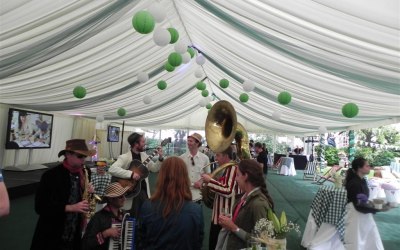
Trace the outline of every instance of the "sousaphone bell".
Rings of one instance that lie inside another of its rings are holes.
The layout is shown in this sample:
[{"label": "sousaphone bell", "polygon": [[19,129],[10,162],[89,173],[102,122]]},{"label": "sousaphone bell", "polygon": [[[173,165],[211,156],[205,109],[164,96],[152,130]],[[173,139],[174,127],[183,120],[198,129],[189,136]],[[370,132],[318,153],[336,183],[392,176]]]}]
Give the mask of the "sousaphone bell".
[{"label": "sousaphone bell", "polygon": [[233,107],[229,102],[222,100],[215,103],[209,112],[206,120],[205,127],[205,132],[206,136],[207,144],[212,151],[217,152],[221,152],[228,148],[231,144],[235,136],[237,124],[237,118],[236,113]]},{"label": "sousaphone bell", "polygon": [[[232,105],[228,102],[222,100],[215,103],[209,112],[206,120],[205,127],[205,131],[207,143],[210,149],[216,153],[222,152],[232,145],[231,144],[234,139],[236,131],[237,123],[237,118],[236,113]],[[212,208],[214,200],[215,193],[210,190],[206,185],[201,190],[203,203],[208,207]],[[215,178],[218,174],[222,173],[225,168],[236,165],[236,162],[230,162],[218,167],[211,175],[210,174],[211,178]]]}]

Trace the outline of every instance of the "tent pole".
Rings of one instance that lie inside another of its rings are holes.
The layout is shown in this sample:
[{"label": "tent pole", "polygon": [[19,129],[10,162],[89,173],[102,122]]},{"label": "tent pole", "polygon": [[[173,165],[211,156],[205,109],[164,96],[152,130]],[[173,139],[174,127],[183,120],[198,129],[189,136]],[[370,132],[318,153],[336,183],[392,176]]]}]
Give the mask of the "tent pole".
[{"label": "tent pole", "polygon": [[120,155],[122,155],[123,144],[124,136],[124,129],[125,121],[123,121],[122,126],[121,141],[120,151]]}]

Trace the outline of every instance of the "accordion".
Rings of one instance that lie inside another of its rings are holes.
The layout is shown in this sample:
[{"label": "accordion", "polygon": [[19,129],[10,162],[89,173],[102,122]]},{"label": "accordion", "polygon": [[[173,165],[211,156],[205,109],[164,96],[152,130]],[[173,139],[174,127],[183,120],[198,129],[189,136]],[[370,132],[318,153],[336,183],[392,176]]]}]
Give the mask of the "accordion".
[{"label": "accordion", "polygon": [[129,217],[129,213],[126,213],[123,218],[122,223],[114,223],[113,222],[112,227],[117,227],[121,229],[121,232],[120,237],[117,241],[112,238],[110,239],[109,248],[107,249],[112,250],[135,250],[135,242],[134,242],[136,219],[132,217]]}]

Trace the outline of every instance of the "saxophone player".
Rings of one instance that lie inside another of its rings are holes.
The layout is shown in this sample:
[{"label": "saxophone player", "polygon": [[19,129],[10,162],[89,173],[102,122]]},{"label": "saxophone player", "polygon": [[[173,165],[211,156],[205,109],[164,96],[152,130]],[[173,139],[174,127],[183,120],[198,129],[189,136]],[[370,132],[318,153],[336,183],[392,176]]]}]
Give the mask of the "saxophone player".
[{"label": "saxophone player", "polygon": [[73,139],[67,141],[65,149],[60,151],[58,157],[65,156],[63,162],[57,166],[47,171],[42,175],[35,198],[35,210],[39,216],[32,241],[31,249],[50,250],[58,249],[61,250],[79,250],[81,245],[81,238],[82,230],[84,225],[83,220],[85,216],[89,211],[89,205],[88,201],[81,198],[84,192],[92,192],[93,186],[85,187],[90,190],[84,190],[86,179],[84,169],[85,158],[95,155],[95,150],[89,150],[83,139]]}]

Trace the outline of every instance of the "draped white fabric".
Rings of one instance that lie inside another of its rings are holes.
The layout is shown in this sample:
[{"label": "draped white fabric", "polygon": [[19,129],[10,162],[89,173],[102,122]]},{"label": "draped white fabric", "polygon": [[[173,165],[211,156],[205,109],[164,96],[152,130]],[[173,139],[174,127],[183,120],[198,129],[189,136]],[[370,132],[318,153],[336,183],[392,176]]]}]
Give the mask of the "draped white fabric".
[{"label": "draped white fabric", "polygon": [[[321,126],[334,130],[400,122],[400,101],[399,4],[398,0],[330,1],[326,0],[270,1],[214,1],[160,0],[168,18],[156,27],[174,27],[179,31],[180,39],[197,48],[205,55],[207,61],[202,68],[206,77],[207,89],[219,99],[227,100],[233,104],[242,123],[251,131],[270,131],[289,134],[305,134],[315,132]],[[194,60],[170,73],[162,69],[168,56],[174,49],[173,45],[158,48],[151,36],[137,33],[132,27],[131,21],[134,14],[149,7],[154,1],[73,1],[27,0],[11,1],[1,0],[0,47],[0,102],[15,106],[70,115],[81,115],[94,118],[102,113],[108,121],[122,120],[115,112],[120,106],[128,110],[125,119],[129,125],[139,127],[203,128],[207,110],[198,105],[202,97],[194,85],[199,79],[194,76],[194,71],[199,67]],[[350,119],[342,116],[341,107],[348,102],[355,102],[360,108],[359,116]],[[239,101],[239,95],[244,92],[242,86],[243,80],[255,82],[256,89],[249,93],[250,101],[244,104]],[[276,102],[277,95],[285,90],[292,94],[292,102],[285,107]],[[87,89],[87,96],[80,101],[72,96],[72,89],[80,84]],[[144,84],[137,81],[137,74],[142,71],[150,73],[150,80]],[[223,78],[229,79],[231,85],[226,89],[220,89],[218,81]],[[158,90],[156,83],[162,79],[167,81],[169,87],[163,91]],[[143,104],[144,95],[152,96],[152,104]],[[280,121],[271,118],[274,110],[282,114]]]}]

